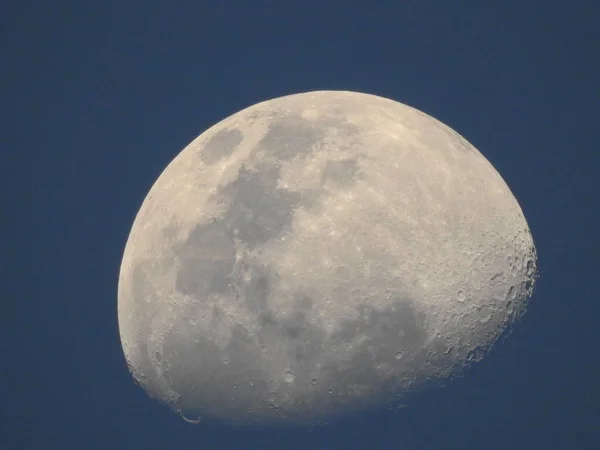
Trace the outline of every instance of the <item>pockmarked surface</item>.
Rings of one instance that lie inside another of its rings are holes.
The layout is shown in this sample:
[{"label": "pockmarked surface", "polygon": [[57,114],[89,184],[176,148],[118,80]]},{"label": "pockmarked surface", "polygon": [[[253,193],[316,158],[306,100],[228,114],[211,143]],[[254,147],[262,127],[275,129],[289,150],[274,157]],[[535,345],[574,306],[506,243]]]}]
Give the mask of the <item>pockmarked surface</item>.
[{"label": "pockmarked surface", "polygon": [[119,278],[118,314],[121,339],[128,366],[136,381],[152,396],[164,402],[190,420],[205,416],[236,424],[293,423],[318,423],[347,413],[381,407],[431,380],[443,380],[460,372],[472,362],[480,359],[525,311],[537,277],[537,257],[528,225],[515,197],[492,165],[466,140],[439,121],[411,107],[373,95],[338,91],[318,91],[288,96],[260,103],[234,114],[200,135],[168,165],[148,194],[136,218],[125,249]]}]

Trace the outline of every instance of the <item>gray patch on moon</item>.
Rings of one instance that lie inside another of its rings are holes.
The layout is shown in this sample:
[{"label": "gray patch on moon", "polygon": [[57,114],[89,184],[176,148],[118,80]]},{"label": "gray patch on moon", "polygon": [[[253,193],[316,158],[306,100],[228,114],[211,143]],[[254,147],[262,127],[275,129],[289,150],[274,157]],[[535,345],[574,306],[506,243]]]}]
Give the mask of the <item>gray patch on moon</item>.
[{"label": "gray patch on moon", "polygon": [[266,134],[256,147],[251,156],[255,158],[261,153],[275,154],[278,161],[287,161],[299,156],[306,157],[320,149],[323,142],[332,129],[345,133],[347,138],[358,135],[359,128],[342,119],[324,118],[318,121],[309,120],[297,115],[289,115],[273,121]]},{"label": "gray patch on moon", "polygon": [[[197,227],[184,242],[176,247],[175,253],[181,263],[176,280],[176,286],[179,292],[200,299],[211,293],[229,292],[234,275],[236,247],[233,239],[238,239],[250,250],[280,236],[284,233],[292,233],[291,226],[294,211],[302,204],[315,202],[314,194],[309,201],[303,202],[302,194],[278,188],[279,170],[275,164],[263,162],[262,170],[258,172],[242,166],[236,179],[220,189],[215,195],[219,202],[230,205],[222,217],[215,219],[210,224]],[[268,132],[252,153],[249,162],[255,163],[262,148],[276,153],[279,159],[291,158],[305,152],[310,152],[327,134],[324,128],[316,127],[301,117],[292,116],[291,118],[281,119],[271,126]],[[257,277],[251,273],[261,268],[250,268],[246,270],[252,280],[236,293],[243,298],[251,311],[266,309],[268,278],[264,275]],[[330,180],[341,186],[350,186],[358,173],[358,166],[354,160],[328,161],[322,176],[323,180]],[[219,150],[219,146],[230,146],[229,153],[242,137],[233,139],[230,134],[238,130],[224,130],[210,140],[200,154],[214,163],[220,158],[226,156],[229,152]],[[260,295],[255,294],[257,289],[261,290]],[[211,155],[220,156],[215,160]]]},{"label": "gray patch on moon", "polygon": [[203,162],[208,165],[211,165],[227,157],[233,153],[238,145],[243,141],[243,135],[238,129],[226,129],[219,132],[215,135],[207,142],[204,145],[200,153],[200,157]]},{"label": "gray patch on moon", "polygon": [[[236,259],[236,247],[233,239],[239,239],[249,250],[279,236],[286,231],[291,232],[290,228],[294,211],[299,203],[300,194],[277,188],[278,171],[272,168],[269,176],[241,167],[237,179],[220,189],[216,196],[222,203],[227,203],[229,207],[222,217],[215,219],[209,224],[196,227],[187,240],[176,247],[175,254],[181,262],[181,267],[177,275],[177,289],[182,293],[200,298],[211,292],[225,292],[230,283]],[[249,298],[253,297],[252,293],[248,292]]]},{"label": "gray patch on moon", "polygon": [[[214,340],[192,328],[185,331],[173,329],[165,337],[165,353],[169,356],[162,365],[165,365],[164,376],[172,388],[179,396],[177,407],[188,417],[212,411],[224,417],[229,414],[236,415],[240,413],[238,404],[230,402],[232,395],[249,407],[255,401],[252,386],[246,385],[236,389],[235,385],[240,382],[240,373],[244,374],[243,380],[248,383],[262,378],[262,371],[259,366],[259,352],[255,351],[247,330],[238,325],[232,328],[232,341],[225,351],[229,359],[225,364],[222,350],[215,344]],[[208,391],[206,386],[212,386]]]},{"label": "gray patch on moon", "polygon": [[175,247],[175,253],[181,264],[176,277],[176,289],[180,292],[200,300],[210,293],[218,293],[227,291],[229,284],[229,275],[232,271],[235,263],[235,248],[231,239],[219,223],[214,222],[207,225],[200,226],[194,229],[185,242]]},{"label": "gray patch on moon", "polygon": [[[247,330],[239,325],[234,325],[232,338],[227,348],[222,348],[203,332],[192,328],[171,330],[166,337],[163,357],[164,375],[170,385],[180,396],[177,406],[187,418],[208,413],[216,417],[245,421],[252,420],[271,420],[284,417],[300,418],[309,411],[329,412],[335,415],[353,408],[362,408],[379,399],[382,392],[393,395],[398,386],[389,384],[389,378],[381,366],[402,366],[404,371],[418,370],[417,357],[423,350],[427,335],[422,315],[416,312],[410,301],[400,300],[381,312],[368,305],[361,305],[358,319],[345,321],[339,330],[328,339],[322,327],[307,319],[306,311],[300,309],[281,321],[268,312],[261,315],[261,327],[253,339]],[[278,376],[264,367],[266,355],[261,350],[263,341],[277,342],[286,350],[291,363],[288,369]],[[315,300],[299,295],[294,304],[310,309]],[[334,345],[348,348],[341,356],[334,360],[328,355]],[[245,373],[241,384],[239,373]],[[368,397],[375,392],[381,393],[374,397]]]},{"label": "gray patch on moon", "polygon": [[333,334],[332,339],[339,339],[343,341],[347,341],[358,335],[364,336],[367,340],[377,343],[378,347],[375,351],[374,356],[381,355],[382,362],[393,360],[396,353],[400,351],[405,352],[417,348],[424,343],[428,335],[424,328],[424,318],[419,318],[410,302],[396,299],[390,307],[381,312],[369,305],[365,304],[359,307],[359,317],[354,320],[344,322],[340,329]]},{"label": "gray patch on moon", "polygon": [[244,274],[245,280],[236,285],[237,289],[238,298],[242,300],[248,309],[252,312],[259,314],[265,312],[268,308],[268,297],[270,289],[269,270],[258,265],[252,265],[246,269]]},{"label": "gray patch on moon", "polygon": [[222,226],[239,239],[250,249],[278,237],[290,227],[293,216],[293,212],[299,204],[300,194],[277,188],[277,181],[279,177],[277,168],[269,168],[267,173],[250,170],[242,167],[236,180],[228,184],[216,195],[229,205],[229,208],[222,218]]},{"label": "gray patch on moon", "polygon": [[278,120],[271,125],[268,132],[259,143],[256,148],[256,152],[261,152],[275,154],[278,160],[289,160],[299,155],[307,154],[315,150],[315,145],[321,142],[327,134],[326,130],[320,125],[316,127],[308,121],[298,116],[292,116]]},{"label": "gray patch on moon", "polygon": [[334,161],[328,161],[322,175],[322,181],[330,180],[340,186],[347,187],[352,185],[356,180],[359,169],[355,160],[349,159],[348,160]]}]

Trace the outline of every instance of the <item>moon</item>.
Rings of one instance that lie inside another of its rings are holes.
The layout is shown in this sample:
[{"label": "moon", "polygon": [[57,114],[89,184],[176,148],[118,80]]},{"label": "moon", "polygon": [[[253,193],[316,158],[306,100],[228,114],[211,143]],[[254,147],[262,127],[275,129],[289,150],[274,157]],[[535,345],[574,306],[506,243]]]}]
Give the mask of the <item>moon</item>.
[{"label": "moon", "polygon": [[350,414],[384,407],[433,381],[450,379],[483,356],[526,310],[537,278],[537,258],[532,236],[519,204],[498,172],[469,142],[441,122],[407,105],[369,94],[340,91],[316,91],[281,97],[253,105],[219,122],[195,139],[170,163],[151,188],[136,217],[124,250],[118,285],[118,323],[124,355],[133,378],[150,396],[170,406],[190,422],[206,418],[239,425],[320,423]]}]

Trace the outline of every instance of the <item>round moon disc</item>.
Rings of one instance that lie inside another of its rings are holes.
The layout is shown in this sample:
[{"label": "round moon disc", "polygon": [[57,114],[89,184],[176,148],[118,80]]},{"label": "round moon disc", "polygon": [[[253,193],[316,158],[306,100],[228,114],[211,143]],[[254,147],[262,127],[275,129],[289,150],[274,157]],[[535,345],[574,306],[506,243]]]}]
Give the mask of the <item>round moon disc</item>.
[{"label": "round moon disc", "polygon": [[512,192],[489,162],[466,140],[439,121],[411,107],[373,95],[336,91],[322,91],[286,96],[251,106],[218,123],[190,143],[165,169],[147,195],[133,225],[122,260],[118,292],[118,319],[124,353],[133,378],[152,396],[164,402],[192,421],[201,416],[238,424],[267,423],[312,423],[384,405],[431,380],[448,378],[480,358],[525,310],[537,275],[535,248],[526,220]]}]

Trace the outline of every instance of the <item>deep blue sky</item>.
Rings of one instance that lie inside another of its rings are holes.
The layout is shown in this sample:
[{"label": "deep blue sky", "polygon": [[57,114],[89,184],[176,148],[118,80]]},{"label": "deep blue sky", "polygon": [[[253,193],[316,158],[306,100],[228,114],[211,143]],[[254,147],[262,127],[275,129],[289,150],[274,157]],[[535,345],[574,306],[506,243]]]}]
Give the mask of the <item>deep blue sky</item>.
[{"label": "deep blue sky", "polygon": [[[599,290],[599,196],[600,42],[598,1],[501,1],[249,1],[164,1],[7,1],[0,11],[1,216],[0,271],[3,307],[0,341],[0,448],[80,450],[297,449],[381,450],[418,449],[597,449],[600,444]],[[126,368],[119,341],[116,312],[116,287],[121,256],[132,221],[150,186],[169,161],[200,132],[239,109],[276,96],[317,89],[342,89],[369,92],[410,104],[447,123],[474,144],[496,167],[518,198],[530,225],[539,254],[541,276],[530,310],[513,334],[465,377],[440,390],[431,391],[397,414],[379,414],[316,431],[240,431],[208,424],[192,426],[151,400],[135,385]]]}]

